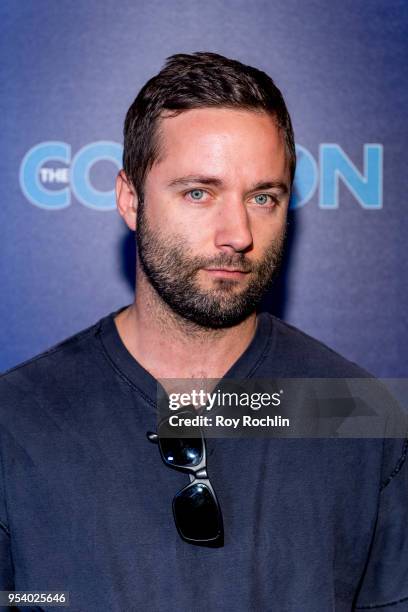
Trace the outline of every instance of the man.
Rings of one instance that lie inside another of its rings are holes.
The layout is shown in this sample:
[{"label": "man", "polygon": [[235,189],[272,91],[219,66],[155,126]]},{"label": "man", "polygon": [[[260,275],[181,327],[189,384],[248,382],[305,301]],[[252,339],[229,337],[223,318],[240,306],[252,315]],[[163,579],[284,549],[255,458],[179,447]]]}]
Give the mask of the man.
[{"label": "man", "polygon": [[117,209],[135,235],[138,249],[135,302],[4,375],[1,381],[1,439],[2,474],[0,501],[1,589],[21,591],[69,591],[70,609],[77,611],[200,610],[319,612],[371,609],[408,610],[407,443],[402,439],[346,439],[208,438],[206,467],[222,513],[224,542],[216,547],[190,544],[178,534],[171,511],[172,499],[188,483],[185,472],[165,466],[157,447],[146,438],[146,432],[156,432],[156,379],[366,378],[368,374],[315,340],[267,313],[256,313],[257,305],[277,272],[283,249],[288,206],[295,168],[294,136],[284,100],[271,79],[259,70],[210,52],[170,56],[163,70],[143,87],[126,115],[124,137],[124,167],[117,179]]}]

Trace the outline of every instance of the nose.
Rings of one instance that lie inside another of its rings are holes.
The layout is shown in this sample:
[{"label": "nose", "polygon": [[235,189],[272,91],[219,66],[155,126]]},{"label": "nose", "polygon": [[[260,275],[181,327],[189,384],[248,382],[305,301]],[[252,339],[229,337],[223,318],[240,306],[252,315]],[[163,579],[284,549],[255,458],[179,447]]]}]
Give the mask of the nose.
[{"label": "nose", "polygon": [[242,201],[229,198],[228,202],[224,200],[220,206],[220,208],[217,212],[217,223],[215,237],[215,245],[224,252],[230,253],[244,251],[252,246],[253,240],[247,208]]}]

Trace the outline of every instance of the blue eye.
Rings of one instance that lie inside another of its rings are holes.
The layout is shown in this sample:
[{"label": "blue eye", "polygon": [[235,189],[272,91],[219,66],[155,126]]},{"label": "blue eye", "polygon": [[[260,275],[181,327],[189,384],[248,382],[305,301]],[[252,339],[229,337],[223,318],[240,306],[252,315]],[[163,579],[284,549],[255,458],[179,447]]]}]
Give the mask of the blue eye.
[{"label": "blue eye", "polygon": [[204,192],[204,190],[199,189],[195,189],[188,192],[194,200],[201,200],[203,196]]},{"label": "blue eye", "polygon": [[[259,204],[263,205],[268,203],[268,202],[270,198],[272,201],[272,196],[269,194],[259,194],[255,196],[256,203]],[[261,200],[261,201],[259,200],[260,198]]]}]

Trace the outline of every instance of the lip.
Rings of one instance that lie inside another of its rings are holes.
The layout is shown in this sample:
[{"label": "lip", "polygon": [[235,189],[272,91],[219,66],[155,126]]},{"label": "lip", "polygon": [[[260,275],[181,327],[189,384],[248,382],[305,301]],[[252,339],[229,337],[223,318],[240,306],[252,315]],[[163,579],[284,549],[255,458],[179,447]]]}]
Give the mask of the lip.
[{"label": "lip", "polygon": [[211,268],[205,268],[204,270],[209,273],[213,276],[218,277],[237,278],[241,278],[249,273],[238,269],[233,269]]}]

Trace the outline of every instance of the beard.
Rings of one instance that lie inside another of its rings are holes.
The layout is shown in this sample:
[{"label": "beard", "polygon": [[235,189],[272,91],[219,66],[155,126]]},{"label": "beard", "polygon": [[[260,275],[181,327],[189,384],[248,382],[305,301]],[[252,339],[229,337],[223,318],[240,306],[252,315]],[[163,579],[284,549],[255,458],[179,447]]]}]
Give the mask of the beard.
[{"label": "beard", "polygon": [[[135,235],[139,260],[144,274],[158,295],[172,311],[181,317],[203,328],[217,329],[235,326],[250,316],[256,309],[262,298],[277,276],[282,260],[286,235],[286,224],[278,236],[269,244],[262,258],[256,262],[251,261],[241,251],[231,255],[224,253],[211,257],[194,256],[182,236],[177,234],[167,234],[151,229],[147,221],[144,202],[140,201],[138,209],[138,217]],[[245,286],[239,290],[240,280],[219,278],[213,278],[214,288],[206,289],[201,288],[197,279],[200,268],[236,268],[249,273]]]}]

